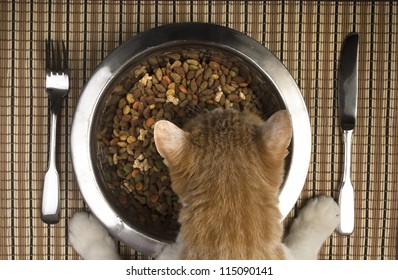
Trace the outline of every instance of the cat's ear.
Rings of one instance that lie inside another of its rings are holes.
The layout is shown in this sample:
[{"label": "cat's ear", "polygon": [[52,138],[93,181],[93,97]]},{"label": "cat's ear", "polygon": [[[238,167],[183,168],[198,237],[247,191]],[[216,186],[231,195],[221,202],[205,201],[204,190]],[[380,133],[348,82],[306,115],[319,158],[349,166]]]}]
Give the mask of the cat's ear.
[{"label": "cat's ear", "polygon": [[287,110],[282,110],[273,114],[265,123],[262,128],[262,138],[264,143],[267,150],[274,151],[276,156],[281,156],[285,157],[288,153],[287,149],[290,143],[292,136],[292,125],[290,115]]},{"label": "cat's ear", "polygon": [[186,141],[187,137],[187,133],[172,123],[168,121],[164,120],[159,120],[161,121],[156,122],[154,126],[154,139],[157,150],[161,156],[165,159],[165,164],[168,165],[176,161],[180,152],[184,145]]}]

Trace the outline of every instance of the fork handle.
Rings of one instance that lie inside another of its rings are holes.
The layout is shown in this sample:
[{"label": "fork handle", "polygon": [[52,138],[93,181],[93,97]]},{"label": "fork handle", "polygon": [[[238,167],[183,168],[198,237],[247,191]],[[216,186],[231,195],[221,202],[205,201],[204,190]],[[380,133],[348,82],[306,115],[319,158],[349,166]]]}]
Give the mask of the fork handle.
[{"label": "fork handle", "polygon": [[57,114],[52,111],[51,116],[50,144],[49,146],[48,169],[45,175],[44,182],[42,200],[42,218],[43,222],[50,224],[56,223],[59,221],[60,199],[60,186],[59,177],[56,166],[56,140]]}]

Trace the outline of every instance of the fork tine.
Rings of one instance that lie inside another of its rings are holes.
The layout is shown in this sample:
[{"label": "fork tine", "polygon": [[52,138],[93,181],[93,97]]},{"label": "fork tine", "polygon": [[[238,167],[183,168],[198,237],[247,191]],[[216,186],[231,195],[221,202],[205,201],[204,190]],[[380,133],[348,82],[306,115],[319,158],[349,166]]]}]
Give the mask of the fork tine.
[{"label": "fork tine", "polygon": [[63,58],[63,70],[67,70],[68,68],[68,52],[65,46],[65,43],[62,39]]},{"label": "fork tine", "polygon": [[56,71],[58,72],[62,71],[62,59],[60,45],[58,41],[56,44],[56,50],[57,56],[55,60],[56,60]]},{"label": "fork tine", "polygon": [[51,56],[52,54],[51,61],[51,66],[50,70],[55,72],[57,71],[56,68],[57,64],[56,66],[56,51],[54,47],[54,43],[52,40],[51,45]]}]

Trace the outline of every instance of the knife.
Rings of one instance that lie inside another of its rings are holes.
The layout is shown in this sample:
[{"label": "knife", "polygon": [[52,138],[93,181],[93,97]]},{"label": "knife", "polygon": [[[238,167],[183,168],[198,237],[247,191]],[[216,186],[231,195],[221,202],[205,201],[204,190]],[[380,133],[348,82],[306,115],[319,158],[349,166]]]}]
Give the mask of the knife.
[{"label": "knife", "polygon": [[344,147],[344,167],[341,182],[339,198],[340,214],[340,222],[337,231],[342,235],[350,235],[354,230],[354,191],[351,179],[351,151],[353,130],[355,126],[357,111],[358,77],[358,55],[359,35],[356,33],[350,33],[345,38],[341,49],[338,82],[339,115]]}]

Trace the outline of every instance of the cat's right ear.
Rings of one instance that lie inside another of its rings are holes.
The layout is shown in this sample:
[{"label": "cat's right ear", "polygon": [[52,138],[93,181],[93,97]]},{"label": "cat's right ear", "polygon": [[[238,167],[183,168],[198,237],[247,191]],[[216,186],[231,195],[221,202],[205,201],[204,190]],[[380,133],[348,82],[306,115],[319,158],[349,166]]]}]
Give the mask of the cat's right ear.
[{"label": "cat's right ear", "polygon": [[172,123],[168,121],[164,120],[159,120],[161,121],[156,122],[154,126],[154,139],[157,150],[161,156],[165,159],[165,164],[168,165],[174,162],[178,159],[178,156],[184,145],[186,141],[187,137],[187,133]]},{"label": "cat's right ear", "polygon": [[290,115],[287,110],[282,110],[273,114],[265,123],[262,128],[262,138],[264,143],[267,150],[274,151],[275,157],[283,157],[287,156],[288,152],[288,147],[291,141],[292,135],[292,127]]}]

